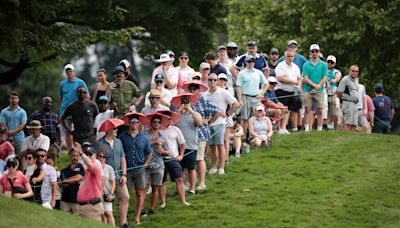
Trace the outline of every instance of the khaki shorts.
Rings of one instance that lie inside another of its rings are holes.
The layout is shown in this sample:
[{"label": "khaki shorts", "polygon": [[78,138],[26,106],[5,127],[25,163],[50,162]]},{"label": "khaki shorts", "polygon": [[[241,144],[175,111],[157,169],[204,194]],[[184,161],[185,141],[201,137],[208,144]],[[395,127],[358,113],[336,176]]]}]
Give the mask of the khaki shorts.
[{"label": "khaki shorts", "polygon": [[358,112],[357,104],[352,102],[347,101],[343,101],[342,105],[343,111],[344,123],[348,125],[354,125],[354,126],[358,125],[358,116],[359,110]]},{"label": "khaki shorts", "polygon": [[329,96],[328,97],[328,114],[329,116],[333,116],[338,115],[339,108],[338,110],[337,104],[336,95],[331,95]]},{"label": "khaki shorts", "polygon": [[254,112],[255,107],[260,104],[261,104],[261,100],[259,98],[242,95],[243,103],[244,103],[241,109],[241,119],[248,120]]},{"label": "khaki shorts", "polygon": [[198,141],[198,147],[197,152],[196,161],[201,161],[205,159],[205,154],[207,147],[207,141]]},{"label": "khaki shorts", "polygon": [[105,214],[104,213],[104,208],[102,203],[101,202],[94,205],[90,204],[83,205],[79,205],[77,214],[82,217],[101,222],[101,215]]},{"label": "khaki shorts", "polygon": [[323,108],[324,104],[324,94],[322,93],[304,93],[302,96],[302,102],[303,106],[307,108],[311,108],[312,106],[312,101],[314,100],[316,103],[317,108]]},{"label": "khaki shorts", "polygon": [[71,213],[76,214],[78,210],[79,204],[77,203],[70,203],[62,201],[61,202],[60,207],[61,211],[68,212],[73,212]]}]

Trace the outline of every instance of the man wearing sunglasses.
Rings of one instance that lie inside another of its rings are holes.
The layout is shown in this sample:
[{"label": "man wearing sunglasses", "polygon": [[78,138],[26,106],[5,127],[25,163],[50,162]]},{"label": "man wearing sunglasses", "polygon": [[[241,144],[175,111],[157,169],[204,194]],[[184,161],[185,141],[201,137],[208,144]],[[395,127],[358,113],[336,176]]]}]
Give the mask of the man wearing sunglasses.
[{"label": "man wearing sunglasses", "polygon": [[[195,72],[193,68],[192,68],[188,65],[189,61],[189,56],[187,51],[182,51],[179,55],[179,66],[176,67],[176,70],[177,68],[180,79],[180,84],[182,84],[186,81],[191,80],[191,78],[194,73]],[[182,85],[177,85],[180,86]]]},{"label": "man wearing sunglasses", "polygon": [[[78,87],[76,91],[78,100],[67,107],[67,108],[61,117],[60,121],[69,134],[73,136],[74,141],[81,143],[85,142],[89,142],[94,144],[96,139],[95,135],[94,124],[95,118],[99,112],[97,105],[93,102],[87,99],[86,91],[84,87]],[[70,125],[69,127],[66,121],[67,118],[72,118],[72,123],[75,125],[73,130]]]},{"label": "man wearing sunglasses", "polygon": [[141,112],[146,115],[149,114],[156,113],[154,112],[168,110],[170,109],[165,105],[162,105],[161,102],[165,104],[168,104],[162,96],[161,92],[155,88],[148,93],[148,97],[150,102],[150,106],[144,107]]},{"label": "man wearing sunglasses", "polygon": [[303,66],[303,70],[302,74],[303,78],[303,85],[302,104],[305,106],[304,129],[307,133],[312,128],[311,124],[313,121],[312,103],[315,102],[317,107],[317,130],[322,132],[323,122],[324,93],[323,95],[324,86],[328,79],[328,69],[326,63],[319,59],[320,48],[318,44],[311,44],[310,47],[310,59]]},{"label": "man wearing sunglasses", "polygon": [[342,77],[342,76],[341,72],[337,69],[335,69],[336,63],[336,57],[332,55],[327,56],[328,76],[327,88],[328,102],[328,116],[330,119],[329,124],[333,121],[334,124],[333,129],[338,129],[339,111],[339,104],[337,96],[336,97],[337,85]]},{"label": "man wearing sunglasses", "polygon": [[[155,88],[150,91],[146,93],[145,100],[145,108],[150,107],[157,107],[161,109],[162,110],[169,110],[170,102],[172,98],[172,94],[170,90],[166,89],[164,83],[164,75],[160,73],[155,76],[154,81],[156,85]],[[155,94],[153,97],[151,93]]]},{"label": "man wearing sunglasses", "polygon": [[[298,48],[298,44],[296,40],[291,40],[289,41],[288,42],[288,48],[287,50],[293,51],[295,55],[293,62],[294,63],[299,67],[301,72],[302,72],[303,67],[304,63],[308,60],[305,57],[297,52]],[[284,56],[281,56],[278,61],[281,62],[285,60]]]}]

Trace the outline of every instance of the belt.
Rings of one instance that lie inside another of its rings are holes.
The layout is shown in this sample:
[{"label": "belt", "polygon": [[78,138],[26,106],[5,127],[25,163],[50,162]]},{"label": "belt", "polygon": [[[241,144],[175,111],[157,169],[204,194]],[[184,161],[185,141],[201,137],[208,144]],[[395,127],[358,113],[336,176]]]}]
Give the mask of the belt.
[{"label": "belt", "polygon": [[253,98],[258,96],[256,95],[252,96],[252,95],[243,94],[244,96],[253,97]]},{"label": "belt", "polygon": [[92,199],[93,200],[83,202],[79,202],[79,205],[86,205],[88,204],[95,205],[101,202],[102,201],[101,198],[96,198]]},{"label": "belt", "polygon": [[342,100],[345,101],[351,102],[356,104],[357,102],[345,99]]}]

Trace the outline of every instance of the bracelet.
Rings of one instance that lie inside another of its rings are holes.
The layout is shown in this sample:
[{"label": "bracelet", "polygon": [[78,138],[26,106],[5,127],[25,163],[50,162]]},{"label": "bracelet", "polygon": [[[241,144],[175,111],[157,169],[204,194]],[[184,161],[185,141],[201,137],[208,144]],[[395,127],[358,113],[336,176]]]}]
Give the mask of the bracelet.
[{"label": "bracelet", "polygon": [[121,174],[121,176],[126,176],[124,177],[128,176],[125,174]]}]

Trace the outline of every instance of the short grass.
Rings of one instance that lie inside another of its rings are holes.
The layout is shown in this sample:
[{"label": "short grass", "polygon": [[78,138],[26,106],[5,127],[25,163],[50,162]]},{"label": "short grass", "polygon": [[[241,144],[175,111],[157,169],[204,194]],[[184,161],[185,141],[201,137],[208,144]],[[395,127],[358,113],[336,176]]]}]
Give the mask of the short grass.
[{"label": "short grass", "polygon": [[[168,203],[165,209],[157,208],[156,214],[142,218],[143,227],[326,227],[400,227],[400,141],[398,136],[370,135],[360,133],[324,132],[322,133],[301,133],[283,136],[273,136],[273,149],[253,149],[250,155],[242,155],[241,159],[231,158],[225,175],[207,176],[207,190],[186,198],[193,205],[189,207],[179,206],[173,183],[168,182]],[[4,215],[4,204],[0,201],[0,225],[9,224],[23,214],[32,212],[19,212],[18,205],[12,207],[8,206]],[[129,222],[133,224],[135,197],[132,193],[129,212]],[[43,219],[53,212],[44,209],[39,211],[32,217]],[[69,160],[63,155],[58,167],[64,167]],[[63,225],[62,221],[71,222],[69,214],[66,220],[56,220],[53,224]],[[114,213],[118,225],[118,208]],[[53,215],[63,217],[59,212]],[[146,201],[146,208],[150,205]]]}]

